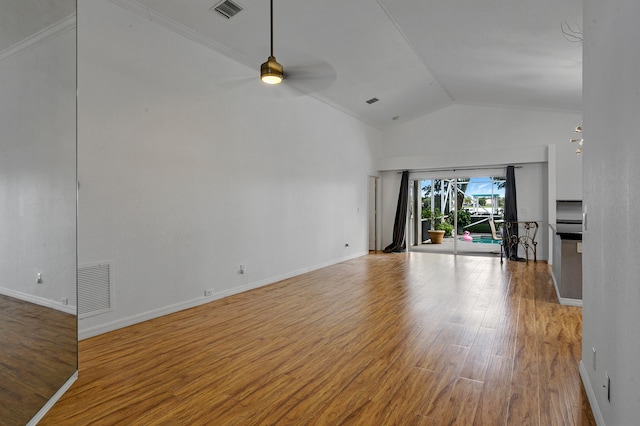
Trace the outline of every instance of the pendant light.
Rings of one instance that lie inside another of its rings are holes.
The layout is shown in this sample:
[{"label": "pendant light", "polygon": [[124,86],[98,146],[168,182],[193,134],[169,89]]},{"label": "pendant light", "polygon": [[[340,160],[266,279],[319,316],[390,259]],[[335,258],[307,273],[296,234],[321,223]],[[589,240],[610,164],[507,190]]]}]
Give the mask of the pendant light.
[{"label": "pendant light", "polygon": [[281,83],[284,77],[283,66],[277,62],[275,57],[273,54],[273,0],[270,0],[270,26],[271,48],[271,52],[267,61],[261,65],[260,79],[267,84],[277,84]]}]

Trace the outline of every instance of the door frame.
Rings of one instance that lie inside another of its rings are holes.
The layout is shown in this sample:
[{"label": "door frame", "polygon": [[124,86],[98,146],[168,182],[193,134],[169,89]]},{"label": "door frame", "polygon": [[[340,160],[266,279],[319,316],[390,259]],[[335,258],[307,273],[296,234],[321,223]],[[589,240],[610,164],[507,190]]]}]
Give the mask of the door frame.
[{"label": "door frame", "polygon": [[368,243],[369,251],[373,250],[377,251],[381,250],[381,218],[378,213],[381,207],[381,198],[380,177],[369,175],[368,178],[368,200],[367,209],[368,231]]}]

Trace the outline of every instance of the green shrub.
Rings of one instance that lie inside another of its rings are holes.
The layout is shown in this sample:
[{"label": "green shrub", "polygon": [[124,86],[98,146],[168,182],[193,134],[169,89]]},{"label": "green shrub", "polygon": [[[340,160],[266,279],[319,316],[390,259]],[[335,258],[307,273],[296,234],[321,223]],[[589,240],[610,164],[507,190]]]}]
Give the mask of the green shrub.
[{"label": "green shrub", "polygon": [[447,237],[452,235],[453,227],[454,226],[449,223],[445,221],[444,221],[435,226],[436,231],[437,230],[441,230],[445,231],[445,236]]},{"label": "green shrub", "polygon": [[458,225],[460,228],[464,228],[466,226],[471,224],[471,215],[469,211],[465,210],[459,210],[458,213]]}]

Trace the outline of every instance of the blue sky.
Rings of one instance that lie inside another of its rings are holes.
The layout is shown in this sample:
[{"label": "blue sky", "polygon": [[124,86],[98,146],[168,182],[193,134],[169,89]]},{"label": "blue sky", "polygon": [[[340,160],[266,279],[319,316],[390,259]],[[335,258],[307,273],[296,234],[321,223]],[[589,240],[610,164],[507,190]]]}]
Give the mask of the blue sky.
[{"label": "blue sky", "polygon": [[[467,195],[476,195],[481,194],[485,195],[492,194],[492,182],[490,177],[483,177],[479,178],[471,178],[467,186],[467,190],[465,191]],[[493,189],[493,194],[498,194],[502,197],[504,197],[504,188],[498,189],[496,184]]]},{"label": "blue sky", "polygon": [[[467,188],[465,192],[468,195],[487,195],[492,194],[492,182],[491,177],[479,177],[477,178],[470,178]],[[504,188],[498,190],[497,185],[495,185],[493,191],[494,194],[498,194],[500,197],[504,197],[505,193]],[[422,183],[422,188],[426,184]],[[423,192],[422,196],[425,196],[424,190]]]}]

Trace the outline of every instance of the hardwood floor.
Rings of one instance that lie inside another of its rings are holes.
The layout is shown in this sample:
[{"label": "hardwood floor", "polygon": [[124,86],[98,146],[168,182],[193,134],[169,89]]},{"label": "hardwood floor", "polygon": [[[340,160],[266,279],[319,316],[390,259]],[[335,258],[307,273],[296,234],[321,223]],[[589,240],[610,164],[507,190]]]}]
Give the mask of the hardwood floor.
[{"label": "hardwood floor", "polygon": [[284,424],[439,425],[595,425],[578,373],[581,347],[581,308],[558,305],[547,263],[500,262],[494,258],[412,253],[408,254],[374,254],[80,342],[80,378],[43,420],[40,425],[231,425]]},{"label": "hardwood floor", "polygon": [[4,295],[0,295],[0,425],[24,425],[31,419],[72,375],[77,369],[77,345],[76,316]]}]

